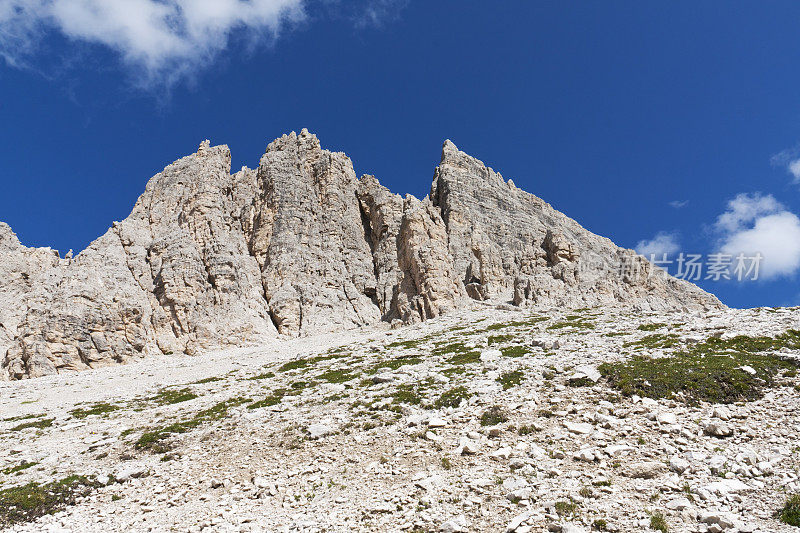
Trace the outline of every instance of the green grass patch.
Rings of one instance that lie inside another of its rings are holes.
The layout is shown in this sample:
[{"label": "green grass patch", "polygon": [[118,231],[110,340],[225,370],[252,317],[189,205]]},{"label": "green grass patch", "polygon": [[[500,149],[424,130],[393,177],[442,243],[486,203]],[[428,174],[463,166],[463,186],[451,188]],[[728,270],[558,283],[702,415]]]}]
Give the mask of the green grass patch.
[{"label": "green grass patch", "polygon": [[454,365],[460,365],[475,364],[480,362],[480,353],[476,351],[470,351],[455,355],[447,359],[447,362]]},{"label": "green grass patch", "polygon": [[89,494],[96,484],[87,478],[79,476],[71,476],[60,480],[45,484],[31,483],[21,486],[0,490],[0,527],[4,527],[19,523],[31,522],[42,516],[58,512],[75,503],[78,498]]},{"label": "green grass patch", "polygon": [[468,364],[475,363],[480,361],[480,353],[473,349],[466,347],[463,343],[457,342],[435,348],[431,353],[435,356],[449,356],[448,361],[452,364]]},{"label": "green grass patch", "polygon": [[15,474],[21,472],[38,464],[38,462],[30,462],[24,461],[18,465],[17,465],[3,469],[2,472],[3,474],[8,475]]},{"label": "green grass patch", "polygon": [[777,518],[784,523],[791,526],[800,527],[800,493],[796,493],[788,497],[783,508],[777,513]]},{"label": "green grass patch", "polygon": [[411,385],[400,385],[397,389],[391,396],[394,404],[399,404],[403,403],[413,405],[418,405],[422,403],[424,399],[418,388]]},{"label": "green grass patch", "polygon": [[483,412],[480,418],[480,422],[481,426],[495,426],[504,423],[508,421],[508,416],[505,410],[499,406],[493,406]]},{"label": "green grass patch", "polygon": [[313,381],[295,381],[290,384],[289,387],[291,390],[288,394],[294,395],[298,395],[302,393],[305,389],[314,387],[318,384]]},{"label": "green grass patch", "polygon": [[518,370],[504,373],[495,380],[503,386],[503,390],[507,390],[521,384],[524,378],[524,373]]},{"label": "green grass patch", "polygon": [[221,381],[224,379],[221,377],[209,377],[194,382],[191,384],[206,384],[219,381]]},{"label": "green grass patch", "polygon": [[121,408],[116,405],[102,402],[98,402],[86,408],[77,408],[70,411],[70,413],[74,418],[83,419],[93,415],[101,415],[111,413]]},{"label": "green grass patch", "polygon": [[279,367],[278,372],[284,372],[301,369],[306,367],[311,363],[307,359],[301,358],[296,360],[288,362]]},{"label": "green grass patch", "polygon": [[501,348],[501,352],[504,357],[511,357],[515,358],[524,356],[531,353],[530,349],[525,346],[516,345],[518,346],[512,346]]},{"label": "green grass patch", "polygon": [[650,334],[636,341],[627,342],[622,345],[626,347],[656,349],[663,349],[675,347],[680,344],[679,337],[677,334]]},{"label": "green grass patch", "polygon": [[28,415],[23,415],[2,419],[2,422],[13,422],[25,420],[29,420],[37,418],[41,418],[47,416],[44,414],[30,414]]},{"label": "green grass patch", "polygon": [[440,397],[436,400],[434,404],[437,408],[452,407],[457,407],[465,400],[471,397],[473,393],[463,386],[459,386],[442,393]]},{"label": "green grass patch", "polygon": [[329,370],[317,376],[319,379],[325,381],[329,383],[333,383],[338,384],[347,382],[357,378],[357,375],[350,372],[346,370]]},{"label": "green grass patch", "polygon": [[570,501],[557,501],[554,505],[555,510],[558,515],[562,517],[569,516],[577,514],[578,508],[578,504],[574,502]]},{"label": "green grass patch", "polygon": [[650,521],[650,528],[656,531],[663,533],[668,533],[669,529],[668,524],[664,515],[660,512],[656,512],[651,514]]},{"label": "green grass patch", "polygon": [[417,355],[405,355],[375,364],[369,372],[371,374],[379,373],[377,372],[384,367],[392,370],[396,370],[407,365],[415,365],[422,362],[422,358]]},{"label": "green grass patch", "polygon": [[267,372],[265,373],[264,373],[249,377],[248,380],[257,380],[270,379],[275,377],[275,374],[272,372]]},{"label": "green grass patch", "polygon": [[189,388],[176,389],[170,388],[166,388],[159,391],[152,397],[149,400],[161,405],[170,405],[184,402],[192,400],[198,397],[198,395],[193,393]]},{"label": "green grass patch", "polygon": [[142,434],[134,445],[137,450],[147,450],[157,453],[162,453],[168,451],[169,447],[164,445],[163,441],[171,435],[176,434],[184,433],[203,424],[219,420],[227,416],[229,410],[235,407],[252,402],[250,398],[235,397],[216,404],[211,407],[202,410],[196,413],[191,417],[169,425],[164,427],[153,429]]},{"label": "green grass patch", "polygon": [[448,377],[452,377],[458,375],[462,375],[466,373],[465,366],[454,366],[449,368],[441,370],[441,374]]},{"label": "green grass patch", "polygon": [[31,428],[42,429],[46,428],[51,427],[54,420],[54,418],[47,418],[23,423],[11,428],[11,431],[20,431]]},{"label": "green grass patch", "polygon": [[[711,338],[673,356],[659,358],[637,357],[618,363],[603,363],[598,369],[611,386],[627,396],[636,394],[653,398],[668,398],[681,400],[691,404],[701,401],[716,403],[729,403],[755,400],[762,397],[765,388],[776,386],[776,378],[782,372],[796,368],[798,363],[770,354],[764,354],[759,352],[777,350],[783,347],[800,348],[800,332],[791,330],[777,337],[750,337],[740,336],[725,340],[717,338]],[[743,370],[742,366],[748,366],[755,370],[755,376]]]},{"label": "green grass patch", "polygon": [[512,341],[516,336],[509,334],[504,335],[493,335],[488,337],[487,341],[488,345],[500,344]]},{"label": "green grass patch", "polygon": [[579,315],[566,315],[562,321],[554,323],[547,327],[548,330],[558,330],[566,328],[583,329],[593,329],[596,327],[594,323],[589,321],[589,319]]},{"label": "green grass patch", "polygon": [[645,331],[650,332],[655,331],[662,328],[667,327],[667,323],[653,323],[651,324],[644,324],[640,325],[637,329],[641,331]]},{"label": "green grass patch", "polygon": [[495,331],[508,328],[527,327],[531,327],[541,322],[549,320],[549,317],[533,316],[523,320],[517,321],[513,321],[506,323],[499,323],[488,326],[483,330],[484,332],[489,331]]},{"label": "green grass patch", "polygon": [[433,338],[433,334],[416,339],[397,341],[395,341],[385,345],[386,348],[417,349],[421,345],[431,341]]},{"label": "green grass patch", "polygon": [[277,405],[281,402],[283,398],[286,393],[285,389],[276,389],[268,396],[263,399],[251,404],[247,406],[247,409],[255,409]]}]

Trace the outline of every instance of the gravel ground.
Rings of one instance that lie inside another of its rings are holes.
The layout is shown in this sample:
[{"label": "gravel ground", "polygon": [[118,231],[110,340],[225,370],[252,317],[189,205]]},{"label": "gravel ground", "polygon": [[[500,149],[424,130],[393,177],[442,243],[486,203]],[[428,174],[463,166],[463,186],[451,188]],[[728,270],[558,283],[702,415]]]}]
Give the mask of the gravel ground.
[{"label": "gravel ground", "polygon": [[[0,493],[33,482],[44,484],[75,475],[86,476],[87,493],[52,514],[6,526],[9,531],[517,531],[615,531],[766,532],[799,531],[774,518],[789,494],[800,492],[800,393],[797,372],[782,371],[758,399],[724,405],[621,394],[598,369],[599,364],[643,356],[666,357],[712,338],[728,339],[735,335],[774,337],[800,326],[800,309],[727,310],[704,314],[645,314],[624,308],[578,310],[528,309],[523,312],[485,307],[394,330],[380,328],[277,342],[271,345],[192,356],[178,354],[74,374],[0,384]],[[800,357],[798,349],[784,347],[763,352],[790,361]]]}]

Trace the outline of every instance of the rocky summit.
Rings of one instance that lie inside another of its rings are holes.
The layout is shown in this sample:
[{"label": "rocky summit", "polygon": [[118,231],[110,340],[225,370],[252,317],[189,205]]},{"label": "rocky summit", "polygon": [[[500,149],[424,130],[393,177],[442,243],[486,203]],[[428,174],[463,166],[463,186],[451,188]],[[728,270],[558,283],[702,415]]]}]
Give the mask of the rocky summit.
[{"label": "rocky summit", "polygon": [[306,130],[270,142],[256,170],[245,168],[232,174],[229,148],[202,143],[197,152],[173,163],[150,180],[129,217],[113,226],[79,255],[62,257],[53,249],[24,247],[6,224],[0,224],[0,379],[17,379],[104,366],[150,355],[195,354],[213,349],[257,345],[277,339],[340,331],[386,322],[394,325],[415,323],[476,305],[550,306],[571,307],[622,304],[641,310],[706,310],[724,307],[715,297],[686,282],[671,278],[634,253],[595,235],[446,140],[428,198],[394,195],[372,176],[358,178],[347,155],[322,149],[318,138]]}]

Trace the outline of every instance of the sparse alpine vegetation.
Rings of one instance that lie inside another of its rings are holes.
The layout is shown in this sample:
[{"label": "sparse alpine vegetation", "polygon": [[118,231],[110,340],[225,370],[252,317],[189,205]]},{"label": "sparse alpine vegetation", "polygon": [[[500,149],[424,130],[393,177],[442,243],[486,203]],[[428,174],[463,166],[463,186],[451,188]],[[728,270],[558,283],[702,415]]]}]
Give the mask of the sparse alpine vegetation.
[{"label": "sparse alpine vegetation", "polygon": [[598,369],[610,386],[628,396],[636,394],[653,398],[671,398],[693,403],[704,401],[719,403],[754,400],[762,397],[765,388],[775,386],[782,372],[794,372],[798,366],[797,361],[762,352],[775,351],[785,348],[800,349],[800,331],[790,330],[774,338],[737,336],[727,340],[713,337],[688,349],[669,356],[655,358],[638,356],[623,362],[601,364]]},{"label": "sparse alpine vegetation", "polygon": [[89,494],[96,484],[87,478],[80,476],[72,476],[45,484],[32,483],[0,490],[0,528],[23,522],[29,522],[47,514],[52,514],[76,503],[78,499]]},{"label": "sparse alpine vegetation", "polygon": [[778,517],[780,521],[791,526],[800,527],[800,493],[796,493],[788,497],[784,506],[778,513]]},{"label": "sparse alpine vegetation", "polygon": [[70,411],[70,413],[74,418],[83,419],[89,416],[98,415],[104,415],[116,411],[121,408],[117,405],[101,402],[99,402],[85,408],[77,408]]}]

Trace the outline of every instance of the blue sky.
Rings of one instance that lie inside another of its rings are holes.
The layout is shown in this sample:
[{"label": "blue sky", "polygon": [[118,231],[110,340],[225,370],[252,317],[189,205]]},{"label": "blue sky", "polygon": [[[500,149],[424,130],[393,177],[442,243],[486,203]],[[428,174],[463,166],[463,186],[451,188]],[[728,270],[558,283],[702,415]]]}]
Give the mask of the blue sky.
[{"label": "blue sky", "polygon": [[359,173],[371,173],[396,192],[426,195],[445,137],[596,232],[623,246],[656,252],[707,254],[717,251],[765,252],[761,280],[745,282],[702,280],[699,284],[733,306],[800,305],[800,162],[800,74],[800,4],[791,1],[529,2],[270,0],[0,0],[0,220],[9,223],[26,245],[81,250],[115,221],[125,218],[150,177],[172,161],[195,150],[202,139],[231,146],[235,167],[256,165],[269,140],[305,126],[317,134],[326,148],[347,152]]}]

